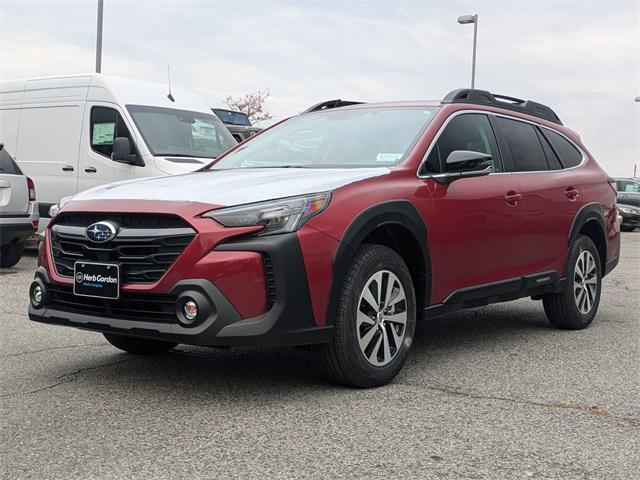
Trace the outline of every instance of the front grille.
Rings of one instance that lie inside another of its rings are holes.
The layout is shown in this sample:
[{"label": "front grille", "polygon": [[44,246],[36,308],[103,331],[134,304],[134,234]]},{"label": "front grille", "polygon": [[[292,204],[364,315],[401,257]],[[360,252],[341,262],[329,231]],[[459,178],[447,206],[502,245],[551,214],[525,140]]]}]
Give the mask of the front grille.
[{"label": "front grille", "polygon": [[[117,215],[70,214],[61,216],[51,230],[51,251],[57,274],[66,277],[73,277],[75,261],[90,261],[119,264],[121,271],[121,282],[126,283],[151,283],[157,281],[182,252],[194,237],[196,232],[184,222],[176,217],[157,215]],[[104,220],[111,221],[119,226],[118,234],[113,240],[103,243],[90,242],[85,235],[86,228],[93,223]]]},{"label": "front grille", "polygon": [[51,284],[49,290],[50,295],[49,304],[51,308],[57,309],[67,312],[110,318],[160,323],[176,323],[175,305],[177,296],[153,294],[129,293],[122,293],[118,300],[78,296],[74,295],[72,287],[67,287]]}]

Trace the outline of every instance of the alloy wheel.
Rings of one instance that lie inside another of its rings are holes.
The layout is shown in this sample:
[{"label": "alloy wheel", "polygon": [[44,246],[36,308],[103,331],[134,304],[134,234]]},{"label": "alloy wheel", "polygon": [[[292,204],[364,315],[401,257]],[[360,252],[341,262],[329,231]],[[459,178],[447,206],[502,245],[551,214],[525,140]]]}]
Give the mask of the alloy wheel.
[{"label": "alloy wheel", "polygon": [[360,350],[368,362],[375,366],[384,366],[390,363],[399,352],[406,333],[407,313],[407,304],[405,291],[399,279],[393,272],[386,270],[380,270],[372,275],[366,283],[359,298],[356,319],[356,328]]},{"label": "alloy wheel", "polygon": [[574,296],[577,308],[583,314],[588,314],[591,310],[595,302],[598,285],[597,270],[595,260],[592,254],[588,250],[584,250],[579,254],[574,271]]}]

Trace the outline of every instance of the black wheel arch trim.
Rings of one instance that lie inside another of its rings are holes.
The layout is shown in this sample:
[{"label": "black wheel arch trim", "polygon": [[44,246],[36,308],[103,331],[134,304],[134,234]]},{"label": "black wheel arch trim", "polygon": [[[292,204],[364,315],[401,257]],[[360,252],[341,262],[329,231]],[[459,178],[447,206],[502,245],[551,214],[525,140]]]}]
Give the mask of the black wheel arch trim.
[{"label": "black wheel arch trim", "polygon": [[[333,275],[327,311],[327,325],[333,325],[333,318],[337,304],[337,299],[341,285],[341,280],[346,273],[348,267],[358,248],[366,237],[377,229],[386,225],[395,225],[403,227],[412,235],[422,255],[422,263],[423,279],[422,283],[423,299],[419,313],[431,303],[431,265],[428,244],[428,229],[419,213],[413,204],[407,200],[391,200],[374,205],[359,213],[351,222],[341,237],[333,259]],[[418,287],[415,286],[417,299],[420,305]]]},{"label": "black wheel arch trim", "polygon": [[[596,222],[600,228],[603,234],[604,258],[600,258],[603,275],[605,274],[608,254],[607,230],[605,217],[602,208],[598,203],[593,202],[583,205],[575,216],[572,223],[568,239],[568,247],[570,248],[575,241],[582,228],[589,222]],[[564,273],[566,274],[566,264]]]}]

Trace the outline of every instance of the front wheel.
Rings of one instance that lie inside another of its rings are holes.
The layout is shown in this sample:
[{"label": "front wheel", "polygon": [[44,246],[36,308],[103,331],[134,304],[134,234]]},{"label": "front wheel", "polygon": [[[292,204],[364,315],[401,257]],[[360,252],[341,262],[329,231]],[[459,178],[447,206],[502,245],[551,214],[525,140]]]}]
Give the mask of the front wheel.
[{"label": "front wheel", "polygon": [[332,343],[320,345],[315,349],[332,380],[342,385],[360,388],[374,387],[389,383],[402,368],[413,340],[416,318],[416,304],[413,283],[409,270],[401,257],[392,249],[379,245],[364,245],[356,254],[348,268],[339,294],[334,325],[334,337]]},{"label": "front wheel", "polygon": [[132,354],[158,354],[166,352],[178,345],[177,343],[167,342],[140,338],[121,335],[117,335],[104,333],[103,335],[110,344],[119,349]]},{"label": "front wheel", "polygon": [[582,329],[588,327],[592,322],[597,312],[601,292],[602,272],[601,263],[597,248],[589,237],[580,234],[570,249],[566,271],[566,281],[563,291],[559,293],[547,294],[543,295],[543,303],[545,312],[549,321],[558,328],[567,329]]}]

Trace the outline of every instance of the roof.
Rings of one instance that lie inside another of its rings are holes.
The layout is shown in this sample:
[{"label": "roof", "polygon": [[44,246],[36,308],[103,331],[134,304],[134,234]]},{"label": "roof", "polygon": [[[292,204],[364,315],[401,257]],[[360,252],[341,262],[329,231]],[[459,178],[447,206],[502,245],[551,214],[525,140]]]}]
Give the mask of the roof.
[{"label": "roof", "polygon": [[114,76],[95,73],[51,76],[5,81],[0,82],[0,91],[20,90],[35,91],[44,88],[55,88],[92,87],[85,99],[98,101],[110,97],[109,102],[114,100],[121,105],[137,104],[173,108],[211,113],[207,104],[191,91],[175,86],[171,86],[171,92],[175,102],[171,101],[167,96],[169,92],[169,87],[168,83]]}]

